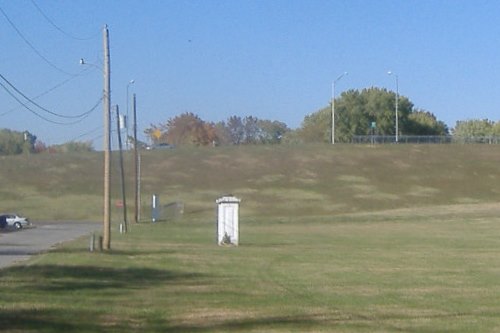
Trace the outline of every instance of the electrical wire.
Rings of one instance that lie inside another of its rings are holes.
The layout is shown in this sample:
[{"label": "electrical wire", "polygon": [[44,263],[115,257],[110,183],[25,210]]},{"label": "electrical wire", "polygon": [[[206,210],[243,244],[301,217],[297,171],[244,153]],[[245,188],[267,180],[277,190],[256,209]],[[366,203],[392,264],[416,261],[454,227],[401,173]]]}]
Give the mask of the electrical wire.
[{"label": "electrical wire", "polygon": [[64,35],[72,39],[78,40],[82,41],[89,40],[96,38],[99,34],[98,32],[95,36],[86,37],[84,38],[75,36],[71,34],[70,34],[58,26],[53,20],[48,17],[36,3],[34,0],[31,0],[31,2],[42,16],[44,17],[47,22]]},{"label": "electrical wire", "polygon": [[32,50],[35,54],[36,54],[50,66],[60,72],[67,75],[71,76],[75,76],[78,74],[72,73],[70,73],[60,68],[41,54],[41,52],[37,50],[31,42],[26,38],[9,17],[4,10],[0,7],[0,11],[11,26],[16,32],[19,36]]},{"label": "electrical wire", "polygon": [[[77,136],[70,140],[71,141],[76,141],[76,140],[93,133],[97,131],[102,129],[102,126],[99,126],[95,128],[78,136]],[[93,141],[92,139],[91,141]]]},{"label": "electrical wire", "polygon": [[[31,98],[33,100],[35,100],[43,96],[44,96],[62,86],[63,86],[71,81],[76,78],[82,75],[86,72],[90,70],[94,70],[98,67],[88,66],[75,76],[72,76],[66,79],[52,87],[45,91]],[[15,111],[19,108],[15,107],[2,113],[0,113],[0,117]]]},{"label": "electrical wire", "polygon": [[70,119],[80,118],[86,116],[88,113],[88,111],[83,113],[79,115],[71,116],[59,114],[49,110],[41,106],[28,97],[17,88],[8,80],[1,74],[0,73],[0,78],[7,83],[10,87],[30,103],[42,110],[48,113],[57,117],[65,118]]},{"label": "electrical wire", "polygon": [[1,82],[0,81],[0,86],[12,97],[20,104],[29,111],[41,119],[53,124],[60,125],[73,125],[79,123],[89,116],[94,110],[98,107],[102,100],[102,98],[99,99],[99,100],[93,108],[88,111],[79,119],[75,121],[71,122],[60,122],[51,120],[47,118],[30,108],[27,104],[22,101],[16,96]]}]

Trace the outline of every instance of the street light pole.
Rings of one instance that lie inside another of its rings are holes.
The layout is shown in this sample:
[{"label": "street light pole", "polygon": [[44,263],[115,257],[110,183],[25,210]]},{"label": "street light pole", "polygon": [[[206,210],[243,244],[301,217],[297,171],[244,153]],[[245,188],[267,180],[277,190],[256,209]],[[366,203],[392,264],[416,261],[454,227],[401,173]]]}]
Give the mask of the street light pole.
[{"label": "street light pole", "polygon": [[134,83],[135,83],[135,80],[133,79],[128,82],[126,92],[127,92],[126,95],[127,100],[126,103],[126,147],[128,151],[129,149],[129,125],[130,121],[129,114],[129,86]]},{"label": "street light pole", "polygon": [[111,200],[110,191],[110,147],[111,143],[110,128],[111,105],[110,94],[110,65],[109,42],[109,33],[107,25],[105,25],[103,31],[104,64],[104,71],[103,69],[104,78],[103,101],[104,125],[104,206],[103,231],[103,243],[102,245],[104,250],[109,250],[111,246],[111,225],[110,198]]},{"label": "street light pole", "polygon": [[134,147],[134,151],[135,181],[135,206],[134,219],[135,223],[138,223],[140,219],[140,202],[141,204],[140,195],[140,156],[138,152],[137,135],[137,118],[136,99],[136,95],[134,92],[133,97],[133,102],[132,106],[133,114],[133,125]]},{"label": "street light pole", "polygon": [[399,139],[399,133],[398,118],[399,90],[398,75],[390,71],[389,70],[388,75],[394,75],[395,77],[396,87],[396,91],[395,110],[395,132],[396,130],[395,137],[395,142],[398,143]]},{"label": "street light pole", "polygon": [[331,135],[331,143],[334,144],[335,142],[335,88],[336,82],[340,80],[343,77],[349,73],[345,72],[338,76],[332,83],[332,88],[331,107],[332,124]]}]

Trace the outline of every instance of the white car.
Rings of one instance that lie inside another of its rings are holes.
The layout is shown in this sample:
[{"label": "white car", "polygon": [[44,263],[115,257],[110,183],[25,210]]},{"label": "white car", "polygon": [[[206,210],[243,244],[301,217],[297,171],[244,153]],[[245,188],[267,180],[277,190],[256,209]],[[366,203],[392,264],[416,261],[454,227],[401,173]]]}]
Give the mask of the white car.
[{"label": "white car", "polygon": [[16,229],[21,229],[25,227],[30,226],[31,224],[28,218],[22,217],[16,214],[2,214],[4,215],[0,215],[0,227],[2,228],[9,227],[13,227]]}]

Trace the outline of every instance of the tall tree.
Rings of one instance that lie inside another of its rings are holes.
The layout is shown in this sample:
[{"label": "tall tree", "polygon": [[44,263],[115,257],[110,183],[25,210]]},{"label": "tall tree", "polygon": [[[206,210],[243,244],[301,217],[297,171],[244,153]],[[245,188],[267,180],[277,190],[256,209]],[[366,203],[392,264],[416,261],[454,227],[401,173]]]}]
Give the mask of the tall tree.
[{"label": "tall tree", "polygon": [[[366,135],[371,134],[371,126],[374,122],[376,133],[380,135],[395,135],[396,127],[396,100],[397,96],[394,92],[384,89],[374,88],[364,89],[360,92],[355,90],[350,90],[341,94],[339,101],[336,104],[336,115],[338,120],[339,126],[336,130],[336,136],[338,131],[340,141],[350,138],[353,135]],[[413,108],[413,104],[404,96],[398,96],[398,125],[400,134],[408,134],[408,117]]]},{"label": "tall tree", "polygon": [[247,144],[253,144],[258,143],[260,136],[259,120],[255,117],[251,116],[248,116],[243,119],[244,139],[244,143]]},{"label": "tall tree", "polygon": [[241,118],[237,116],[232,116],[228,119],[227,124],[227,128],[232,144],[238,145],[244,142],[245,132],[245,130],[243,122]]},{"label": "tall tree", "polygon": [[14,155],[24,153],[31,153],[35,151],[34,149],[37,138],[36,136],[27,131],[22,132],[14,131],[7,129],[0,129],[0,155]]},{"label": "tall tree", "polygon": [[408,117],[407,134],[414,135],[447,135],[449,132],[448,128],[444,122],[437,120],[435,115],[425,110],[417,109],[412,112]]},{"label": "tall tree", "polygon": [[211,144],[217,139],[215,135],[214,125],[206,123],[193,113],[185,113],[168,120],[166,126],[165,125],[166,131],[165,136],[168,143],[176,145],[182,145],[186,144],[191,145],[206,145]]},{"label": "tall tree", "polygon": [[301,139],[302,142],[329,142],[329,138],[331,138],[331,114],[329,108],[325,108],[319,111],[305,116],[305,117],[300,128],[297,132],[297,136]]},{"label": "tall tree", "polygon": [[212,144],[217,142],[217,131],[214,124],[205,122],[196,115],[190,112],[186,112],[178,116],[171,118],[165,123],[161,123],[157,125],[153,125],[144,131],[154,144],[166,143],[176,145],[195,145],[199,146]]},{"label": "tall tree", "polygon": [[258,126],[260,129],[260,142],[264,144],[276,144],[281,143],[282,138],[286,133],[290,131],[290,130],[285,123],[277,121],[263,120],[258,120]]},{"label": "tall tree", "polygon": [[495,123],[487,119],[476,119],[474,120],[457,121],[456,125],[452,131],[454,137],[459,138],[484,137],[493,135],[493,131]]},{"label": "tall tree", "polygon": [[[356,135],[368,135],[374,132],[379,135],[395,135],[396,129],[396,97],[398,105],[398,127],[400,135],[436,135],[447,132],[446,126],[437,120],[434,115],[418,110],[414,116],[413,104],[406,96],[397,96],[394,92],[375,87],[361,90],[350,90],[342,93],[339,98],[335,100],[335,142],[348,142]],[[297,131],[297,135],[305,142],[330,142],[332,124],[330,107],[326,107],[304,118],[301,128]]]}]

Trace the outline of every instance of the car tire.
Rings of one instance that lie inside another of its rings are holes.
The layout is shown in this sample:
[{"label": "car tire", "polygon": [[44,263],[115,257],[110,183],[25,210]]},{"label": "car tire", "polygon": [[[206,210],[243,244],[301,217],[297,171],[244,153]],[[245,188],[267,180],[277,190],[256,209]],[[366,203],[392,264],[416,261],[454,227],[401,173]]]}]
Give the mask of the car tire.
[{"label": "car tire", "polygon": [[14,228],[18,230],[21,229],[22,229],[22,225],[18,222],[14,223]]}]

